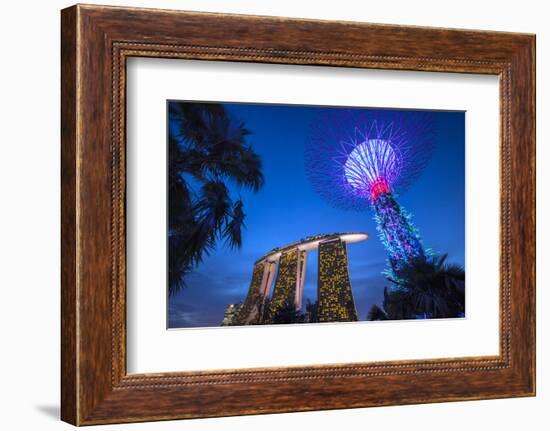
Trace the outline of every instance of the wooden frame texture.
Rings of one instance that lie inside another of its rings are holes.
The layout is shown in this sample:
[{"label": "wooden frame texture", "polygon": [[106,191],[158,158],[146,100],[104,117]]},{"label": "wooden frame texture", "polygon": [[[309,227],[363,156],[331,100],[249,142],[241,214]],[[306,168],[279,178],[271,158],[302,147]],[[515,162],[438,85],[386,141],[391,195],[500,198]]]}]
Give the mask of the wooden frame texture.
[{"label": "wooden frame texture", "polygon": [[[535,395],[535,35],[261,17],[78,5],[62,11],[61,43],[62,49],[62,152],[62,326],[61,419],[76,425],[360,407]],[[500,76],[501,157],[500,350],[499,356],[279,368],[127,375],[125,364],[125,135],[126,59],[131,56],[352,67],[489,74]]]}]

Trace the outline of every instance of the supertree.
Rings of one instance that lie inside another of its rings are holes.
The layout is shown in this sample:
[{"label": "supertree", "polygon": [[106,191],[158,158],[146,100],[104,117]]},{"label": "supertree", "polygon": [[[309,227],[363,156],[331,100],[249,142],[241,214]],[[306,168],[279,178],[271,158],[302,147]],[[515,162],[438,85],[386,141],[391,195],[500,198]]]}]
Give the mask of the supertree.
[{"label": "supertree", "polygon": [[409,111],[362,109],[326,109],[321,111],[311,127],[310,138],[306,145],[305,162],[307,175],[316,191],[335,208],[357,210],[372,209],[380,238],[388,254],[388,276],[398,277],[399,272],[413,261],[426,258],[429,252],[424,249],[418,232],[411,221],[411,217],[399,204],[396,197],[410,186],[427,165],[433,150],[433,129],[430,113],[419,111]]}]

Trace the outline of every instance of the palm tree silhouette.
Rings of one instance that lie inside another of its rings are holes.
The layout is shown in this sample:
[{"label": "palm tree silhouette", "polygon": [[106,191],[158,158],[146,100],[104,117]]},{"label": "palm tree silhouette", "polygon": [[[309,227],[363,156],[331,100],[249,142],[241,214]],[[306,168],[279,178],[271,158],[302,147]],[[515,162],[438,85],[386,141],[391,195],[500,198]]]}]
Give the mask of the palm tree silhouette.
[{"label": "palm tree silhouette", "polygon": [[463,268],[458,265],[446,263],[447,255],[445,254],[438,257],[426,258],[419,258],[388,279],[394,286],[393,290],[385,288],[384,293],[383,310],[374,304],[369,311],[367,320],[391,320],[425,318],[446,318],[463,317],[465,313],[465,273]]},{"label": "palm tree silhouette", "polygon": [[242,231],[245,219],[244,205],[242,199],[233,197],[229,188],[232,183],[237,189],[244,188],[257,192],[262,186],[264,181],[261,159],[244,140],[250,133],[243,124],[235,121],[221,104],[169,102],[168,155],[168,197],[169,201],[168,216],[169,292],[171,296],[185,286],[185,276],[213,250],[219,240],[223,240],[232,248],[240,248],[242,244]]}]

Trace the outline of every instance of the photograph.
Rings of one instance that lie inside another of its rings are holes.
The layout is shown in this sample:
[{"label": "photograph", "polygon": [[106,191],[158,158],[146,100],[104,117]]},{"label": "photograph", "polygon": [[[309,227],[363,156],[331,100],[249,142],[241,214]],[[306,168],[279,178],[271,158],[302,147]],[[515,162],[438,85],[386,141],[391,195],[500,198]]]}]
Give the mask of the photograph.
[{"label": "photograph", "polygon": [[1,240],[2,331],[0,428],[9,431],[61,431],[94,426],[91,431],[334,431],[342,428],[419,431],[550,431],[550,264],[550,172],[550,33],[548,2],[393,0],[388,2],[265,0],[103,0],[100,4],[34,0],[2,2],[2,124],[0,128]]},{"label": "photograph", "polygon": [[167,100],[167,287],[167,329],[290,324],[305,324],[467,318],[465,303],[465,112],[408,108],[323,106]]}]

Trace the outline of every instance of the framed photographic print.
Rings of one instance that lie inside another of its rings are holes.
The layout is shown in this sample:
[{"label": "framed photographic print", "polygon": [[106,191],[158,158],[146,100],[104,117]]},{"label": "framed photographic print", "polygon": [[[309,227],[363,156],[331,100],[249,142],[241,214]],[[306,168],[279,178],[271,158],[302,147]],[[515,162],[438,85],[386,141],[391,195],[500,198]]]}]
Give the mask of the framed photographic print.
[{"label": "framed photographic print", "polygon": [[526,396],[535,394],[535,98],[534,35],[79,5],[62,12],[62,420],[80,425]]}]

